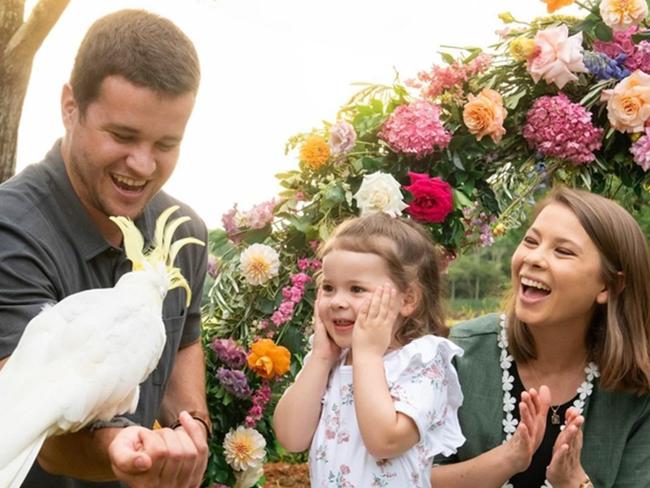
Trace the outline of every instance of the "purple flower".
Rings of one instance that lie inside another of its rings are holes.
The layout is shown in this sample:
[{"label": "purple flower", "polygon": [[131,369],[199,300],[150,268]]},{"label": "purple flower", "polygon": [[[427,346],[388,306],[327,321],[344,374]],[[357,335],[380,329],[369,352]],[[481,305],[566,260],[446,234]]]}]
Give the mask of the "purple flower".
[{"label": "purple flower", "polygon": [[642,136],[631,146],[630,151],[634,155],[634,160],[646,173],[650,168],[650,127],[645,127],[645,134]]},{"label": "purple flower", "polygon": [[252,392],[245,375],[242,371],[229,369],[222,367],[220,367],[217,371],[215,376],[227,392],[238,398],[242,399],[249,398]]},{"label": "purple flower", "polygon": [[353,126],[345,121],[339,121],[330,128],[330,136],[328,141],[328,145],[333,156],[345,155],[352,150],[355,144],[357,136]]},{"label": "purple flower", "polygon": [[243,348],[231,339],[217,339],[219,338],[213,340],[211,347],[216,354],[218,359],[230,368],[239,369],[245,365],[247,356]]},{"label": "purple flower", "polygon": [[219,273],[219,262],[217,257],[211,254],[208,256],[207,271],[208,275],[214,279],[216,279]]}]

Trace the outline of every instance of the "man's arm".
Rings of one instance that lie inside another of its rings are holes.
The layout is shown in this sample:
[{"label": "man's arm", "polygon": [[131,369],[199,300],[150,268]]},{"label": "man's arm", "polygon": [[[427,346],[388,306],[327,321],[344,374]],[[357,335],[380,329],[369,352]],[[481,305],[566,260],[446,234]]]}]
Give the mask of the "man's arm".
[{"label": "man's arm", "polygon": [[209,426],[211,426],[207,405],[205,386],[205,363],[204,352],[199,340],[178,350],[176,358],[163,398],[159,416],[160,423],[165,426],[171,426],[177,422],[180,412],[184,410],[204,421]]}]

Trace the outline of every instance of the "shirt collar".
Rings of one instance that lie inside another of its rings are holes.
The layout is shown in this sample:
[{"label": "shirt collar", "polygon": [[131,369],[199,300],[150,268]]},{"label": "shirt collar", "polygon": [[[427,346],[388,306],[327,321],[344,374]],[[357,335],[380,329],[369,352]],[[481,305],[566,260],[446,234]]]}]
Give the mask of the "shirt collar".
[{"label": "shirt collar", "polygon": [[[88,261],[112,248],[112,247],[99,231],[83,206],[73,187],[65,167],[61,154],[61,140],[58,140],[45,157],[45,164],[49,165],[52,184],[52,198],[62,213],[62,217],[59,223],[61,231],[67,234],[77,245],[83,258]],[[145,247],[149,246],[153,238],[155,219],[153,211],[148,204],[141,215],[135,219],[135,223],[145,239]]]}]

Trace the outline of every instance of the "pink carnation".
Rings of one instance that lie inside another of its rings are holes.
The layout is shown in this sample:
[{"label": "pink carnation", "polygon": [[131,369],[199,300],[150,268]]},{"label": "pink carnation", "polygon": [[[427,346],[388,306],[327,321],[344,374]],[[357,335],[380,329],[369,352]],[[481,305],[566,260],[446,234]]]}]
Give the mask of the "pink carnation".
[{"label": "pink carnation", "polygon": [[590,162],[596,158],[593,152],[601,147],[603,129],[594,127],[591,121],[592,114],[579,104],[571,102],[565,94],[561,93],[556,96],[545,96],[538,98],[528,112],[523,134],[529,145],[543,155],[567,160],[575,164],[582,164]]},{"label": "pink carnation", "polygon": [[451,139],[451,135],[443,126],[440,120],[440,107],[424,100],[417,100],[409,104],[398,106],[382,127],[379,137],[386,141],[394,151],[414,155],[419,159],[434,152],[436,148],[441,149],[445,148]]},{"label": "pink carnation", "polygon": [[634,160],[643,170],[647,172],[650,168],[650,127],[645,127],[645,134],[642,136],[631,146],[630,151],[634,155]]}]

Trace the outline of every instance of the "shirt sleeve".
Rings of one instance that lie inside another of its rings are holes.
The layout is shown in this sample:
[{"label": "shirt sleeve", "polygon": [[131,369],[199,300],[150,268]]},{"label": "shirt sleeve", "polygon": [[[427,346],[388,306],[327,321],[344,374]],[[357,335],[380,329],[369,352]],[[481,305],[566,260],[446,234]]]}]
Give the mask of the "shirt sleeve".
[{"label": "shirt sleeve", "polygon": [[403,353],[402,361],[398,361],[400,368],[396,381],[389,383],[389,388],[395,403],[395,409],[414,420],[420,435],[420,443],[424,446],[426,458],[441,454],[447,456],[453,454],[465,440],[461,432],[457,415],[458,409],[462,403],[462,395],[456,371],[451,364],[452,357],[463,352],[450,342],[436,337],[439,342],[433,345],[429,342],[421,343],[414,347],[404,347],[409,355],[405,362]]},{"label": "shirt sleeve", "polygon": [[51,255],[30,236],[22,231],[19,226],[0,220],[0,291],[0,359],[10,355],[16,347],[25,328],[31,319],[41,311],[44,305],[58,302],[60,298],[57,291],[55,265]]},{"label": "shirt sleeve", "polygon": [[192,291],[192,298],[187,312],[188,314],[184,326],[180,343],[181,348],[189,345],[195,342],[199,339],[201,331],[201,307],[205,278],[207,273],[208,241],[207,229],[203,224],[195,236],[206,244],[205,246],[189,245],[198,248],[198,252],[194,250],[192,258],[188,260],[187,270],[182,271],[187,274],[190,287]]}]

